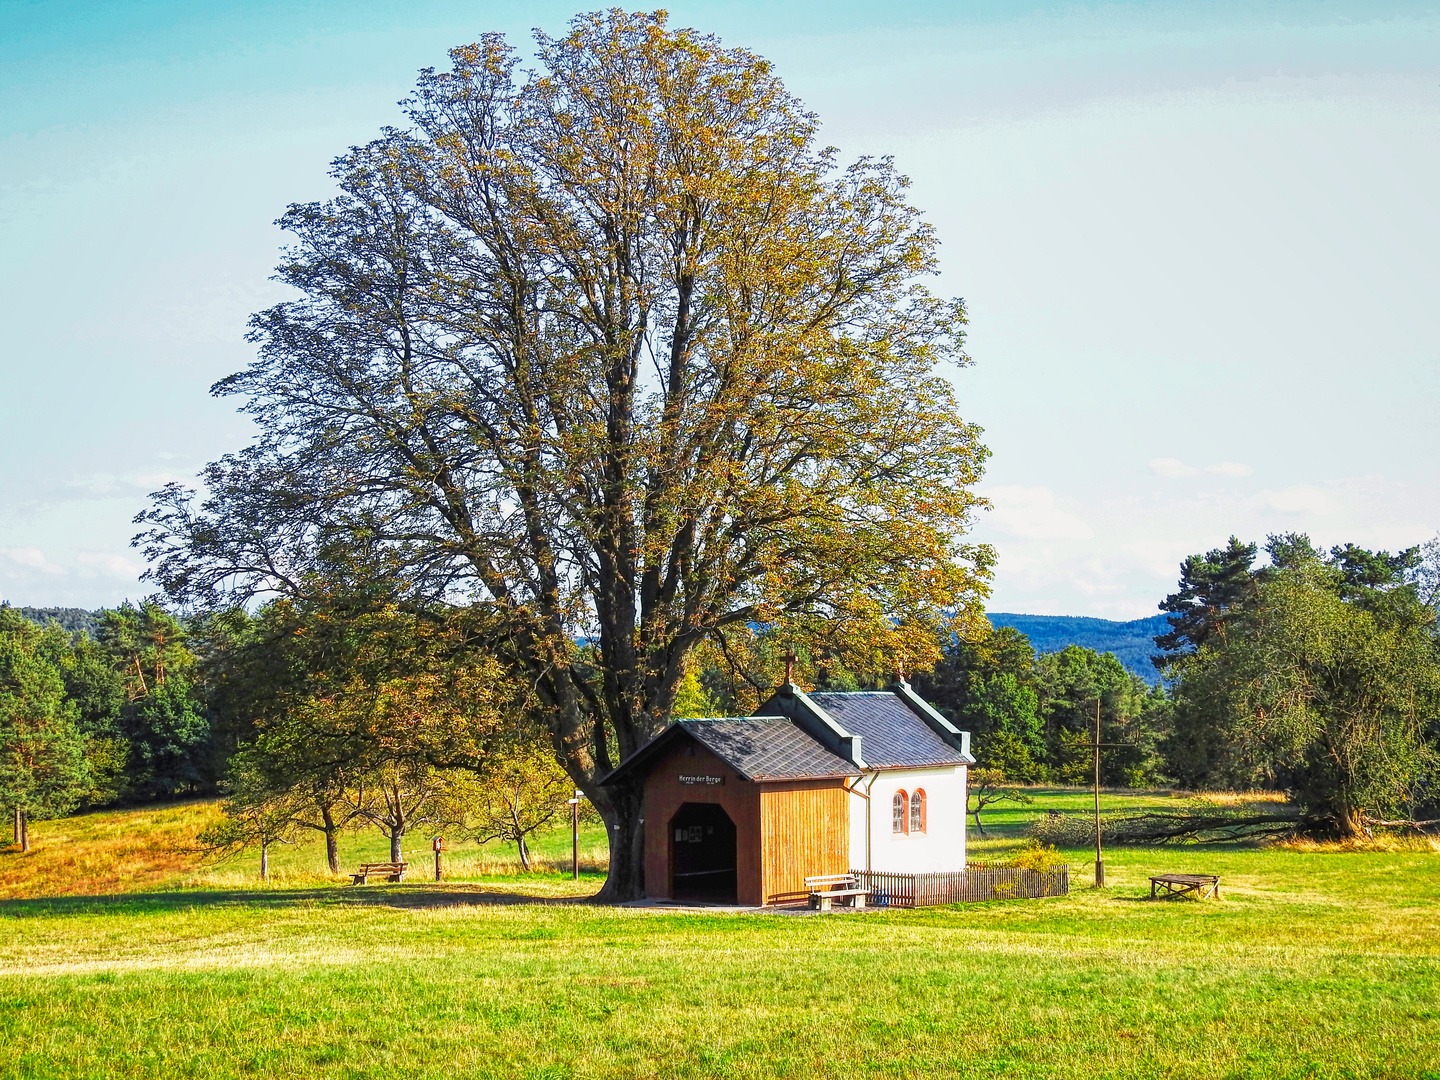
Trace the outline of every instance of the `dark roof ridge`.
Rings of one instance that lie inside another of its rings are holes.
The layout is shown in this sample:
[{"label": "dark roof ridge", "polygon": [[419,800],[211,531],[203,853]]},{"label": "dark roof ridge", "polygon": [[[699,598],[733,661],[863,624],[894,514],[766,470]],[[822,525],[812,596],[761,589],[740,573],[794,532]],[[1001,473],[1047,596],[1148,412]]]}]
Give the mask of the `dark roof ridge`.
[{"label": "dark roof ridge", "polygon": [[763,714],[724,716],[706,717],[680,717],[673,719],[666,729],[676,724],[689,723],[705,723],[725,721],[760,719],[771,720],[789,719],[780,714]]}]

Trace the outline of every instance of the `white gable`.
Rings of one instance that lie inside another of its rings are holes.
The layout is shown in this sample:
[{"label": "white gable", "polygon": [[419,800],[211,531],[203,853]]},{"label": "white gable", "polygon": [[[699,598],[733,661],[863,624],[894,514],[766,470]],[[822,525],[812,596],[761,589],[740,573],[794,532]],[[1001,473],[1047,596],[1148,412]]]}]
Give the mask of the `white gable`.
[{"label": "white gable", "polygon": [[[962,765],[943,768],[883,771],[861,779],[856,785],[861,793],[868,790],[869,800],[853,794],[850,800],[851,869],[908,873],[958,871],[966,866],[967,767]],[[894,822],[895,795],[903,791],[906,812],[903,831],[896,832]],[[923,794],[923,829],[912,828],[912,800],[917,791]]]}]

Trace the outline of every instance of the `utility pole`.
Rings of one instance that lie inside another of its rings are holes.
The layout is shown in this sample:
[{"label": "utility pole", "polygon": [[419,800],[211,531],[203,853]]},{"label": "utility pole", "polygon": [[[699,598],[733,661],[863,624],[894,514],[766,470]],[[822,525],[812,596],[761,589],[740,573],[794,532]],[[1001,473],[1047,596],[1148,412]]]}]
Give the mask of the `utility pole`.
[{"label": "utility pole", "polygon": [[1095,712],[1094,758],[1094,797],[1096,861],[1095,868],[1095,888],[1103,887],[1105,883],[1100,812],[1101,748],[1101,701],[1097,694]]},{"label": "utility pole", "polygon": [[1095,866],[1095,888],[1103,887],[1105,883],[1105,875],[1103,857],[1100,805],[1101,747],[1122,747],[1136,745],[1128,743],[1101,743],[1101,698],[1098,691],[1095,702],[1095,715],[1094,742],[1088,746],[1093,750],[1095,838],[1096,861]]}]

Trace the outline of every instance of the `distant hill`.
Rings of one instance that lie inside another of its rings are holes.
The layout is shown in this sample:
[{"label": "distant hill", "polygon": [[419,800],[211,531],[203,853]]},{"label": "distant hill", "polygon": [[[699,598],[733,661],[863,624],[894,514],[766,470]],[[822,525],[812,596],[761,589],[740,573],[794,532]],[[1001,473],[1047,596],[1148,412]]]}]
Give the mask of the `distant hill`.
[{"label": "distant hill", "polygon": [[55,621],[68,633],[74,634],[83,630],[93,638],[97,635],[98,623],[95,613],[84,609],[72,608],[50,608],[16,607],[12,609],[24,618],[43,626]]},{"label": "distant hill", "polygon": [[1121,622],[1089,617],[988,613],[992,625],[1013,627],[1026,635],[1038,653],[1058,651],[1072,644],[1114,654],[1126,668],[1153,685],[1160,677],[1149,658],[1157,651],[1152,640],[1156,635],[1169,632],[1170,627],[1164,614],[1126,622]]}]

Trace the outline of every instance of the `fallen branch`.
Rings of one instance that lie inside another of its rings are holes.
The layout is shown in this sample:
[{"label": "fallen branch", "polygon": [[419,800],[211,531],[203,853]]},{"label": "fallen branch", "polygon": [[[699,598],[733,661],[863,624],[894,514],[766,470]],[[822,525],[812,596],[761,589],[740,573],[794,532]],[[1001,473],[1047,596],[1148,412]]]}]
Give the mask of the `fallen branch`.
[{"label": "fallen branch", "polygon": [[[1169,843],[1235,843],[1290,835],[1304,827],[1298,813],[1227,813],[1223,811],[1194,810],[1190,811],[1156,811],[1101,815],[1101,834],[1106,843],[1117,844],[1163,845]],[[1062,815],[1039,820],[1030,830],[1032,835],[1043,841],[1065,847],[1086,846],[1094,840],[1094,819],[1087,815]]]},{"label": "fallen branch", "polygon": [[1405,819],[1388,820],[1374,818],[1366,815],[1361,818],[1363,824],[1368,827],[1399,828],[1411,829],[1418,832],[1423,832],[1428,828],[1434,826],[1440,826],[1440,818],[1420,821]]}]

